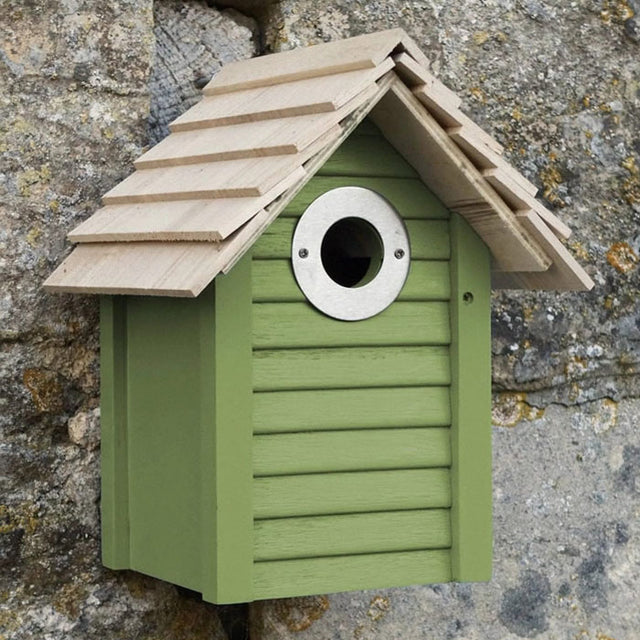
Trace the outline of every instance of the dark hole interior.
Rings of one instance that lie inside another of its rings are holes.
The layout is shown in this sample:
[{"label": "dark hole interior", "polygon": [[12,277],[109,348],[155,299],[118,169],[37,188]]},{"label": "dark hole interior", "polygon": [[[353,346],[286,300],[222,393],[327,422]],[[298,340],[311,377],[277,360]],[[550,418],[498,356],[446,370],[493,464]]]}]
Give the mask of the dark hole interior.
[{"label": "dark hole interior", "polygon": [[322,263],[328,275],[339,285],[350,288],[362,286],[371,281],[377,274],[382,264],[384,253],[382,240],[376,229],[364,219],[355,217],[350,217],[339,220],[328,229],[323,239],[321,247],[321,257]]}]

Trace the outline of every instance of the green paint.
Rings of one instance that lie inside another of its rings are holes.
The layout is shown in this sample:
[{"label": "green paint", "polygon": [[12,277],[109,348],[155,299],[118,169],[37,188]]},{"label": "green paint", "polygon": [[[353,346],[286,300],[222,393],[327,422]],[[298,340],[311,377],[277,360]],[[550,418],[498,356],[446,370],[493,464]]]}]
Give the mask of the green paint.
[{"label": "green paint", "polygon": [[[252,294],[255,302],[305,302],[305,297],[297,285],[289,260],[255,260],[253,265]],[[408,277],[397,300],[401,301],[449,300],[450,294],[449,261],[434,261],[412,260]]]},{"label": "green paint", "polygon": [[300,433],[254,436],[254,476],[263,476],[382,469],[443,467],[451,465],[450,437],[448,428],[399,429],[386,429]]},{"label": "green paint", "polygon": [[382,194],[398,211],[402,217],[408,220],[413,219],[449,219],[449,212],[436,197],[421,181],[416,179],[412,180],[393,178],[359,176],[355,177],[343,176],[315,176],[289,204],[280,215],[281,218],[294,217],[299,217],[316,198],[330,189],[346,186],[358,186],[375,190]]},{"label": "green paint", "polygon": [[[219,276],[215,282],[215,369],[216,373],[213,406],[216,430],[215,457],[212,461],[212,470],[215,474],[215,489],[217,500],[214,518],[217,543],[217,555],[215,565],[215,601],[219,603],[235,602],[252,600],[253,540],[252,476],[251,461],[252,434],[251,339],[251,256],[247,255],[225,276]],[[202,533],[205,539],[209,532],[205,529]]]},{"label": "green paint", "polygon": [[376,136],[357,136],[350,138],[342,144],[317,173],[322,176],[353,176],[376,177],[405,178],[418,178],[417,173],[384,138]]},{"label": "green paint", "polygon": [[[332,157],[256,244],[254,256],[246,256],[227,276],[220,276],[195,300],[140,297],[104,297],[101,305],[103,517],[103,553],[106,566],[135,569],[202,592],[207,601],[226,603],[264,598],[447,581],[488,579],[491,569],[491,461],[489,419],[489,260],[487,250],[464,222],[448,213],[372,125],[365,123]],[[312,200],[329,189],[346,184],[372,188],[388,199],[405,219],[413,248],[410,273],[398,300],[382,313],[364,322],[344,323],[321,315],[304,300],[289,265],[290,241],[297,219]],[[462,300],[465,292],[473,292],[473,303]]]},{"label": "green paint", "polygon": [[400,470],[313,474],[258,478],[254,479],[254,516],[259,519],[296,516],[319,515],[410,509],[441,508],[451,506],[450,474],[448,469],[404,469]]},{"label": "green paint", "polygon": [[459,581],[481,581],[491,579],[492,541],[492,470],[490,412],[491,408],[490,315],[490,256],[486,247],[462,218],[454,214],[451,220],[452,252],[451,268],[452,288],[451,311],[452,337],[451,351],[452,377],[451,397],[452,405],[452,489],[453,498],[452,519],[452,561],[453,579]]},{"label": "green paint", "polygon": [[113,569],[125,569],[130,567],[129,544],[129,508],[127,454],[127,430],[126,321],[126,308],[125,299],[121,297],[103,296],[100,303],[101,403],[101,501],[102,557],[104,565]]},{"label": "green paint", "polygon": [[448,509],[429,509],[425,510],[392,511],[373,513],[285,518],[256,521],[254,530],[255,552],[256,561],[314,557],[319,556],[340,556],[363,553],[376,553],[428,549],[447,548],[451,545],[450,522],[450,513]]},{"label": "green paint", "polygon": [[240,262],[228,276],[219,279],[195,300],[143,297],[103,298],[101,338],[102,353],[103,469],[103,552],[107,566],[133,569],[202,592],[207,599],[221,603],[252,600],[253,536],[251,448],[252,434],[250,257]]},{"label": "green paint", "polygon": [[254,587],[256,598],[276,598],[363,589],[370,589],[430,583],[446,582],[451,580],[450,557],[448,549],[396,553],[368,554],[328,558],[299,559],[256,563]]},{"label": "green paint", "polygon": [[450,329],[448,304],[443,302],[396,302],[377,316],[358,322],[338,322],[319,313],[309,303],[266,303],[253,305],[253,343],[255,349],[272,348],[362,346],[449,345]]},{"label": "green paint", "polygon": [[389,388],[268,392],[254,394],[254,430],[256,434],[325,430],[446,426],[450,424],[450,403],[448,387],[393,387]]},{"label": "green paint", "polygon": [[449,348],[436,346],[402,347],[307,349],[263,350],[254,352],[253,381],[255,391],[266,391],[302,389],[317,389],[431,385],[435,386],[448,385],[450,380]]},{"label": "green paint", "polygon": [[212,352],[201,352],[200,321],[205,307],[209,325],[213,325],[213,298],[211,288],[195,301],[169,298],[126,297],[127,350],[127,415],[131,568],[194,589],[201,589],[201,486],[204,461],[201,457],[201,431],[209,425],[203,424],[201,406],[201,376],[210,376],[213,365]]}]

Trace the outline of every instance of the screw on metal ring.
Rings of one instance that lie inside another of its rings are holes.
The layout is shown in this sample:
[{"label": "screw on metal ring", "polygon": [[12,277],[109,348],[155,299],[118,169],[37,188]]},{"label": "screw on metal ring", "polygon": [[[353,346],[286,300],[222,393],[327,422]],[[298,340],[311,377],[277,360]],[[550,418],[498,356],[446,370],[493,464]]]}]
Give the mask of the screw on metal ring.
[{"label": "screw on metal ring", "polygon": [[301,248],[298,253],[299,257],[303,259],[308,257],[309,253],[308,249],[304,248]]},{"label": "screw on metal ring", "polygon": [[405,255],[405,251],[402,249],[396,249],[394,253],[394,256],[398,259],[402,259],[404,256]]}]

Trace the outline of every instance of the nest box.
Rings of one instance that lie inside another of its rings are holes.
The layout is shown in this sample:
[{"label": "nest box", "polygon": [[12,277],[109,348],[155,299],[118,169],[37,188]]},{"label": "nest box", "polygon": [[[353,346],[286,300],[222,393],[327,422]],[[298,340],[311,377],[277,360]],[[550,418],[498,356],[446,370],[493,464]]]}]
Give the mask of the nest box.
[{"label": "nest box", "polygon": [[536,188],[503,160],[501,146],[459,110],[460,101],[430,73],[424,56],[402,30],[392,30],[229,64],[205,87],[203,100],[173,122],[170,135],[135,162],[136,171],[104,196],[104,206],[68,235],[76,247],[47,281],[48,291],[101,294],[102,522],[104,564],[115,569],[132,569],[201,592],[206,600],[218,603],[436,582],[489,580],[491,574],[490,291],[493,287],[588,290],[593,283],[561,243],[570,230],[535,198]]}]

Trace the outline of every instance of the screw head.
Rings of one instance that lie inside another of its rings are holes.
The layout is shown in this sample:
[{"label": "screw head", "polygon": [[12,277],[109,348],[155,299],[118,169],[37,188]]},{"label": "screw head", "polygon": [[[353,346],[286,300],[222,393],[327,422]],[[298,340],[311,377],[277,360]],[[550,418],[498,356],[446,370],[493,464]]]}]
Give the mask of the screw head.
[{"label": "screw head", "polygon": [[405,255],[405,251],[402,249],[400,248],[395,250],[394,255],[396,259],[402,259]]},{"label": "screw head", "polygon": [[303,259],[308,257],[309,253],[308,249],[304,248],[301,248],[298,253],[299,257]]}]

